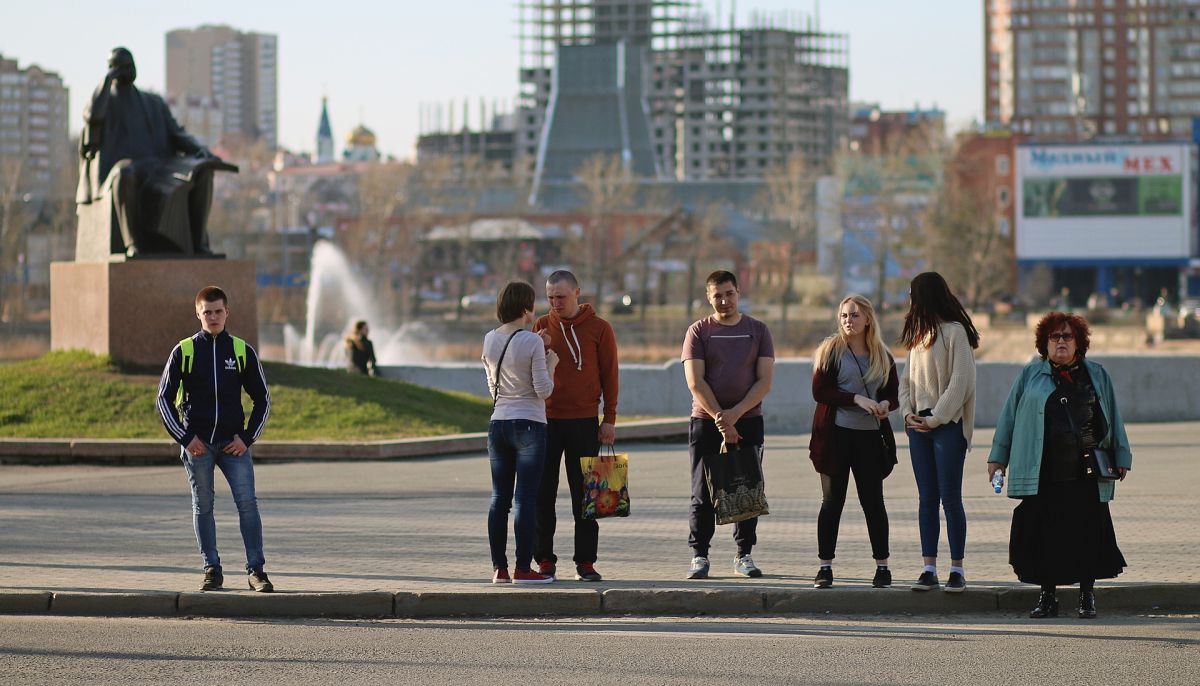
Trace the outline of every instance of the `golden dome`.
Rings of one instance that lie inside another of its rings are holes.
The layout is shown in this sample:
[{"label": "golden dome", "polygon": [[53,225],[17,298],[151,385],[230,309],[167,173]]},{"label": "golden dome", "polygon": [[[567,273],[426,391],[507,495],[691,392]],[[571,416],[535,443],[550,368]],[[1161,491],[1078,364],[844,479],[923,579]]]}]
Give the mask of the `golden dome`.
[{"label": "golden dome", "polygon": [[346,140],[347,145],[353,146],[370,147],[374,147],[376,143],[376,136],[370,129],[360,124],[349,133]]}]

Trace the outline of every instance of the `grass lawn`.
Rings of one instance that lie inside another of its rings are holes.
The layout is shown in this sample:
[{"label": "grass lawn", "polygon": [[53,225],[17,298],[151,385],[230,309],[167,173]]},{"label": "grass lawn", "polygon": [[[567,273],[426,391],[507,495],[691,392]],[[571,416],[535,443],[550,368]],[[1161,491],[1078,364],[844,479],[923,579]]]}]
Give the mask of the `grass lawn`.
[{"label": "grass lawn", "polygon": [[[486,431],[492,403],[469,395],[428,389],[405,383],[354,375],[338,370],[315,369],[278,363],[263,363],[272,396],[272,410],[263,440],[372,440],[417,437]],[[169,438],[154,407],[160,370],[122,369],[104,357],[74,351],[54,352],[33,360],[0,365],[0,437],[47,438]]]}]

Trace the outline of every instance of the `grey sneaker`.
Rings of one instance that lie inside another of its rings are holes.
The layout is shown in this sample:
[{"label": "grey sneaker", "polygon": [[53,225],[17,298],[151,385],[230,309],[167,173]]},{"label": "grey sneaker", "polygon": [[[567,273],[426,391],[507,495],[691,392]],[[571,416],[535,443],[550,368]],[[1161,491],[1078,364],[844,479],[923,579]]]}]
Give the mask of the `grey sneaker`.
[{"label": "grey sneaker", "polygon": [[689,579],[707,579],[710,567],[709,561],[707,557],[700,556],[696,556],[692,558],[687,577]]},{"label": "grey sneaker", "polygon": [[735,557],[734,568],[734,573],[739,576],[750,577],[754,578],[761,577],[763,573],[755,564],[750,555],[750,554]]}]

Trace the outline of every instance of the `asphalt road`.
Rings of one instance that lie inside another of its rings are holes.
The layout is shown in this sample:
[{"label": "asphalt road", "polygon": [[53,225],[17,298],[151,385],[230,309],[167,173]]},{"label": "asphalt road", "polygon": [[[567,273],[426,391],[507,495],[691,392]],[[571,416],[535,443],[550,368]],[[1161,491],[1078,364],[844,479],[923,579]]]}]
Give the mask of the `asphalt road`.
[{"label": "asphalt road", "polygon": [[1200,616],[1114,617],[1088,622],[1068,618],[1039,622],[991,617],[818,619],[788,617],[655,619],[651,618],[526,620],[338,621],[332,620],[282,621],[87,618],[0,616],[0,682],[9,686],[36,683],[235,683],[608,684],[627,686],[638,684],[995,684],[1196,684],[1200,666]]}]

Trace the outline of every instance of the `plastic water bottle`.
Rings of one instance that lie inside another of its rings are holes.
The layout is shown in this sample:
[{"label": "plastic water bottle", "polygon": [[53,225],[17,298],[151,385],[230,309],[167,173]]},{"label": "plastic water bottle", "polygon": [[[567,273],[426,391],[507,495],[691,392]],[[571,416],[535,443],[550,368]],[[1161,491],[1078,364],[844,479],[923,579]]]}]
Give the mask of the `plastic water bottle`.
[{"label": "plastic water bottle", "polygon": [[994,473],[990,483],[997,494],[1001,493],[1004,483],[1004,472],[998,469]]}]

